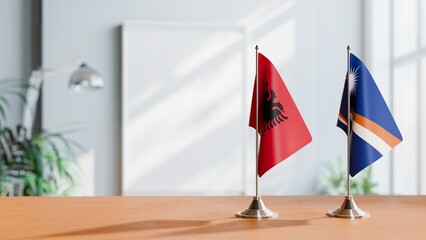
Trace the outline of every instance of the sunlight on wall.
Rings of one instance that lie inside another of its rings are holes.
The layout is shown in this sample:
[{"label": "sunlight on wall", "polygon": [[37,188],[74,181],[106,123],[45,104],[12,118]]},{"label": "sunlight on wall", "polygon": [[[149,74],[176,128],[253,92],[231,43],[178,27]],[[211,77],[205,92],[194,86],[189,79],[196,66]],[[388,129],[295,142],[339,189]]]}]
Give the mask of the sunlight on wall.
[{"label": "sunlight on wall", "polygon": [[274,21],[285,13],[288,13],[294,5],[294,0],[289,0],[287,1],[271,1],[265,2],[257,8],[246,17],[239,21],[239,24],[247,26],[248,31],[252,32],[261,28],[269,24]]},{"label": "sunlight on wall", "polygon": [[[231,26],[225,25],[222,26],[218,25],[212,25],[212,27],[216,27],[222,32],[214,34],[203,42],[200,46],[188,52],[188,56],[180,62],[178,62],[172,73],[174,78],[178,79],[186,76],[209,61],[211,60],[212,56],[214,56],[229,50],[230,46],[235,46],[242,45],[242,37],[241,33],[235,32],[235,28]],[[229,28],[230,27],[230,31],[224,31],[223,29]],[[241,26],[241,32],[243,29]]]}]

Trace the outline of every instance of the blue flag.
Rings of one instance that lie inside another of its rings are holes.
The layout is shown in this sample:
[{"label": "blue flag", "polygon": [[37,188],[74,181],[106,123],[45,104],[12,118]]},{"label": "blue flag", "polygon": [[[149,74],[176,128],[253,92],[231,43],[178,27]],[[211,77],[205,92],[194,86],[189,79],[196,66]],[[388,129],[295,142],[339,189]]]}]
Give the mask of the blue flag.
[{"label": "blue flag", "polygon": [[[391,113],[370,73],[363,63],[354,55],[350,53],[350,65],[349,78],[351,119],[350,126],[350,175],[354,176],[359,172],[383,156],[402,141],[402,136],[393,118]],[[347,133],[347,84],[345,83],[337,125],[339,127]]]}]

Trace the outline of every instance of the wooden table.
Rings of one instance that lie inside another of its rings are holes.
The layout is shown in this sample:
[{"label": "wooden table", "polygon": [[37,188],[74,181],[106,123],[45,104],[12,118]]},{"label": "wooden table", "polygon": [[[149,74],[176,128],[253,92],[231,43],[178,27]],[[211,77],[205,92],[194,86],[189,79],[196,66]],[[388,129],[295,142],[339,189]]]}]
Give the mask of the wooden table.
[{"label": "wooden table", "polygon": [[279,213],[279,217],[271,220],[251,220],[235,218],[234,213],[247,207],[252,197],[189,197],[184,197],[6,197],[0,198],[0,239],[178,239],[357,239],[372,239],[376,240],[387,239],[426,239],[426,196],[355,196],[358,206],[371,213],[371,218],[354,220],[326,217],[326,212],[339,206],[344,197],[336,196],[313,196],[263,197],[265,204],[271,209]]}]

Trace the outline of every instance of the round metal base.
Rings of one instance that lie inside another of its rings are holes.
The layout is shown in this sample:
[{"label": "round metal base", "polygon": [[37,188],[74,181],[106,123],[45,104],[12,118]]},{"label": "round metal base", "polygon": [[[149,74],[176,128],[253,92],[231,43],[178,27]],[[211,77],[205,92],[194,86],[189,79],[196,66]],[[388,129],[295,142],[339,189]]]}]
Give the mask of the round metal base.
[{"label": "round metal base", "polygon": [[277,213],[272,211],[267,208],[266,207],[260,197],[253,197],[253,199],[249,207],[246,209],[237,213],[236,214],[237,217],[244,218],[254,218],[258,219],[267,218],[275,218],[279,215]]},{"label": "round metal base", "polygon": [[327,215],[331,217],[348,218],[352,219],[359,218],[367,218],[371,215],[369,213],[358,208],[354,200],[352,195],[348,196],[345,196],[345,198],[340,208],[327,212]]}]

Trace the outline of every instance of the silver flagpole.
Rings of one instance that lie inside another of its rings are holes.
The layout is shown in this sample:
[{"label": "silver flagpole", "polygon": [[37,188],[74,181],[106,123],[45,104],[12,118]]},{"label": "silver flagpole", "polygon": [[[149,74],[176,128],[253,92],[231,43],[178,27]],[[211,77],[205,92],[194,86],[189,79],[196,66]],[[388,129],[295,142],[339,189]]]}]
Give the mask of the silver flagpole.
[{"label": "silver flagpole", "polygon": [[346,83],[347,93],[347,196],[350,196],[350,157],[351,149],[350,151],[351,145],[351,112],[350,108],[351,104],[350,94],[351,96],[350,89],[350,46],[347,46],[347,79]]},{"label": "silver flagpole", "polygon": [[351,109],[350,98],[351,94],[350,89],[350,46],[347,46],[347,72],[346,76],[347,76],[346,82],[347,96],[347,136],[347,194],[343,202],[340,207],[334,210],[327,212],[327,215],[332,217],[349,218],[353,219],[358,218],[367,218],[371,215],[369,213],[362,210],[357,206],[354,200],[352,195],[350,193],[350,169],[351,141],[352,134],[351,127]]},{"label": "silver flagpole", "polygon": [[256,182],[255,186],[256,190],[255,192],[256,194],[253,199],[249,207],[246,209],[237,213],[236,212],[236,216],[242,218],[255,218],[259,219],[264,218],[274,218],[278,216],[278,214],[268,209],[263,202],[259,194],[258,188],[259,174],[258,176],[259,154],[259,131],[258,133],[259,125],[259,120],[258,116],[259,110],[259,92],[258,69],[258,50],[259,48],[257,44],[255,48],[256,52],[256,73],[255,77],[256,87],[256,118],[256,158]]},{"label": "silver flagpole", "polygon": [[258,183],[259,177],[258,173],[259,157],[259,136],[258,132],[259,128],[259,120],[258,116],[259,110],[259,91],[258,72],[258,50],[259,48],[257,44],[255,48],[256,52],[256,73],[255,77],[256,85],[256,174],[255,172],[256,180],[256,198],[259,198],[258,189]]}]

